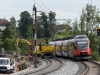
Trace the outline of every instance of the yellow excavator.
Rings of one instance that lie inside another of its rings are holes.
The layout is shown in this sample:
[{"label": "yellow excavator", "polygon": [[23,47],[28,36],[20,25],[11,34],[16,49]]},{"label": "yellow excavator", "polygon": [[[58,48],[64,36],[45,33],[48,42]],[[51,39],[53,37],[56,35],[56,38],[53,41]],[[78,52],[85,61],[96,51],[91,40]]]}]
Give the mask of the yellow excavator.
[{"label": "yellow excavator", "polygon": [[[29,48],[28,46],[29,49],[28,50],[30,56],[33,56],[34,53],[32,49],[32,43],[29,41],[25,39],[21,39],[20,38],[16,39],[15,45],[17,54],[18,52],[18,46],[19,42],[22,42],[28,44]],[[37,46],[37,55],[40,55],[41,51],[39,50],[39,46]]]},{"label": "yellow excavator", "polygon": [[39,45],[39,49],[41,52],[41,57],[43,58],[47,57],[52,58],[54,55],[54,46],[50,44],[49,44],[47,39],[46,39],[42,40],[42,41]]}]

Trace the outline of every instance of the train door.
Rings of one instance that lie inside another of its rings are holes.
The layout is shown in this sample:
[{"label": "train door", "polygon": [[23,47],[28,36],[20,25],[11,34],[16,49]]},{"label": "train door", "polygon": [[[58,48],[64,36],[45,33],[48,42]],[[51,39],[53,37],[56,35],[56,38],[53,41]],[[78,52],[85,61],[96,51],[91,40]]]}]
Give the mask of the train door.
[{"label": "train door", "polygon": [[74,43],[72,39],[71,41],[68,42],[68,53],[69,57],[73,58],[74,56],[74,46],[73,48]]},{"label": "train door", "polygon": [[62,52],[61,48],[62,44],[62,41],[57,41],[56,44],[56,49],[55,47],[56,51],[56,55],[58,56],[62,56]]},{"label": "train door", "polygon": [[67,49],[67,45],[68,41],[66,40],[64,40],[62,46],[62,54],[64,57],[68,57]]}]

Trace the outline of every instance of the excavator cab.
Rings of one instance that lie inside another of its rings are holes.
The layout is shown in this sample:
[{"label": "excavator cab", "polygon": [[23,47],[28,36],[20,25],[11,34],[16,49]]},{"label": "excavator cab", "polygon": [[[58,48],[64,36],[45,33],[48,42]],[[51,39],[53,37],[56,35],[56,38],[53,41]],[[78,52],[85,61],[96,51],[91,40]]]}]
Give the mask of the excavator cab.
[{"label": "excavator cab", "polygon": [[46,39],[42,40],[43,41],[39,44],[39,48],[41,51],[41,56],[42,58],[47,57],[53,57],[54,47],[55,46],[52,46],[49,44],[47,39]]}]

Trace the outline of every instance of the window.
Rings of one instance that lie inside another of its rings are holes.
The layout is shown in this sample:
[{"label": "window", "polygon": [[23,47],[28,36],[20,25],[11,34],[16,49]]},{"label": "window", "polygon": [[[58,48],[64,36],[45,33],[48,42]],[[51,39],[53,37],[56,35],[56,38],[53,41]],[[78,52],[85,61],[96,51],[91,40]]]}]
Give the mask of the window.
[{"label": "window", "polygon": [[0,59],[0,65],[8,65],[10,63],[9,60],[4,59]]},{"label": "window", "polygon": [[80,41],[77,41],[78,48],[82,50],[84,50],[88,48],[88,41],[84,40]]}]

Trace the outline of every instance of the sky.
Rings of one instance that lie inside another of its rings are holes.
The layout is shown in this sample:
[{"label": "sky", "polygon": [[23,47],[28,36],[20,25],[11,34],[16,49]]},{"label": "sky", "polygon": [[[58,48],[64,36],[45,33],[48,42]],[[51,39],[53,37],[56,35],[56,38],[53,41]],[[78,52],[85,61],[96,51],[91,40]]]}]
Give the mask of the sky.
[{"label": "sky", "polygon": [[[16,20],[19,20],[20,18],[20,16],[21,12],[26,11],[28,11],[32,16],[32,13],[34,2],[37,9],[37,11],[42,11],[46,13],[49,13],[49,11],[55,12],[56,14],[56,19],[66,19],[70,18],[73,22],[77,17],[78,20],[81,14],[82,9],[86,7],[86,4],[93,4],[91,5],[95,6],[100,9],[100,1],[98,0],[0,0],[0,17],[1,19],[4,18],[8,20],[9,22],[11,17],[15,17]],[[61,22],[59,23],[65,22],[65,20],[57,20],[57,22]],[[37,16],[39,16],[40,12],[37,12]]]}]

